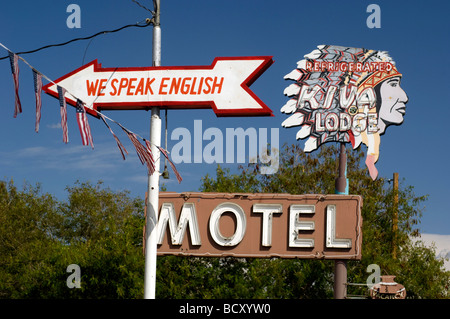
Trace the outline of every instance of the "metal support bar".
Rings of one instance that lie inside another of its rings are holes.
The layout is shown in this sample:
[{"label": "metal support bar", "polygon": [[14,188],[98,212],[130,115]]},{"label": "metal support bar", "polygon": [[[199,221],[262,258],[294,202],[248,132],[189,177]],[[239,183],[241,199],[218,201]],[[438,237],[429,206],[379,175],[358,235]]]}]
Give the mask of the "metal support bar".
[{"label": "metal support bar", "polygon": [[335,264],[334,273],[335,276],[334,281],[334,298],[337,299],[345,299],[347,295],[347,264],[345,260],[335,260]]},{"label": "metal support bar", "polygon": [[[161,145],[161,124],[160,111],[159,107],[152,107],[151,111],[150,134],[151,150],[155,159],[155,172],[148,177],[148,191],[147,212],[146,231],[145,264],[144,287],[144,299],[155,299],[156,291],[156,275],[157,253],[157,228],[159,201],[160,156],[160,150],[156,147]],[[160,16],[160,0],[154,0],[155,10],[153,34],[153,66],[160,66],[161,62],[161,39]]]},{"label": "metal support bar", "polygon": [[345,143],[340,143],[339,164],[338,173],[338,177],[335,182],[335,194],[348,194],[349,190],[348,189],[347,168],[347,157],[346,152]]}]

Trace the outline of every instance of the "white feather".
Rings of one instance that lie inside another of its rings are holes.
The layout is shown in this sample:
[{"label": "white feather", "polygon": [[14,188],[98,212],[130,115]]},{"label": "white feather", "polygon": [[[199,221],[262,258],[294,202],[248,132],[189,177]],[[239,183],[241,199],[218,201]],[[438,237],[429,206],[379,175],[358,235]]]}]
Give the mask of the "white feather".
[{"label": "white feather", "polygon": [[311,126],[309,125],[305,125],[297,132],[296,137],[296,139],[303,139],[309,136],[311,132]]},{"label": "white feather", "polygon": [[300,90],[300,86],[294,83],[294,84],[289,85],[284,91],[284,95],[289,96],[293,96],[298,94]]},{"label": "white feather", "polygon": [[311,52],[311,53],[304,55],[304,58],[313,59],[315,59],[321,55],[321,51],[316,49]]},{"label": "white feather", "polygon": [[306,69],[306,59],[303,59],[297,62],[297,68],[300,69]]},{"label": "white feather", "polygon": [[285,127],[289,127],[302,125],[304,116],[302,113],[295,113],[292,115],[284,121],[282,122],[282,126]]},{"label": "white feather", "polygon": [[304,152],[310,152],[315,150],[316,148],[317,150],[317,139],[314,137],[310,137],[305,143]]},{"label": "white feather", "polygon": [[301,76],[301,74],[299,70],[295,69],[288,74],[284,76],[284,79],[288,79],[297,81]]},{"label": "white feather", "polygon": [[281,112],[283,113],[287,113],[288,114],[293,113],[296,109],[297,104],[297,100],[295,99],[291,99],[281,108]]},{"label": "white feather", "polygon": [[355,140],[353,147],[353,149],[357,149],[360,145],[362,141],[362,138],[360,133],[354,132],[354,142]]}]

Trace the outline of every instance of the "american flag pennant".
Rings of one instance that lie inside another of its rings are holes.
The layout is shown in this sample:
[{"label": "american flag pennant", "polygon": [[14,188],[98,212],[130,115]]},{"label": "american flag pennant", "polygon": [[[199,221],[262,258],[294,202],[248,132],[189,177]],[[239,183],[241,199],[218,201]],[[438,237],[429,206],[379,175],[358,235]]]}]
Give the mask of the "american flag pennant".
[{"label": "american flag pennant", "polygon": [[149,141],[145,139],[143,139],[145,143],[146,147],[146,150],[149,156],[153,166],[153,170],[148,172],[150,175],[154,173],[155,169],[155,162],[152,151],[151,150],[151,145]]},{"label": "american flag pennant", "polygon": [[99,113],[98,113],[103,121],[110,131],[114,137],[116,141],[118,147],[121,152],[123,158],[125,161],[125,156],[124,151],[128,156],[128,152],[127,151],[116,135],[106,121],[103,114]]},{"label": "american flag pennant", "polygon": [[20,103],[19,92],[19,67],[18,62],[19,56],[14,53],[10,51],[9,50],[9,55],[11,67],[11,69],[13,77],[15,90],[15,101],[14,118],[16,118],[18,114],[18,113],[22,113],[21,102]]},{"label": "american flag pennant", "polygon": [[177,179],[180,184],[182,180],[182,178],[178,172],[175,166],[171,160],[170,159],[166,150],[165,151],[162,147],[156,146],[164,156],[169,162],[170,165],[175,174]]},{"label": "american flag pennant", "polygon": [[42,84],[42,76],[39,72],[34,69],[33,68],[34,89],[35,89],[36,109],[36,116],[35,131],[38,132],[39,130],[40,121],[41,117],[41,110],[42,104],[41,100]]},{"label": "american flag pennant", "polygon": [[63,132],[63,142],[67,144],[69,141],[68,135],[67,116],[67,107],[65,97],[64,98],[66,90],[63,88],[59,86],[57,86],[57,90],[58,92],[60,105],[61,121],[61,125]]},{"label": "american flag pennant", "polygon": [[81,136],[83,146],[84,145],[88,145],[90,144],[92,148],[94,148],[93,141],[90,128],[88,121],[86,112],[82,101],[78,99],[77,98],[77,103],[76,110],[77,120]]},{"label": "american flag pennant", "polygon": [[148,171],[150,175],[154,173],[155,171],[155,165],[151,151],[150,151],[140,143],[135,134],[131,132],[121,125],[119,123],[119,125],[124,131],[127,135],[131,141],[135,148],[138,156],[140,160],[143,165],[146,164]]},{"label": "american flag pennant", "polygon": [[144,140],[144,141],[146,145],[146,149],[150,157],[152,162],[154,163],[155,162],[153,156],[151,149],[151,145],[149,141],[145,139]]}]

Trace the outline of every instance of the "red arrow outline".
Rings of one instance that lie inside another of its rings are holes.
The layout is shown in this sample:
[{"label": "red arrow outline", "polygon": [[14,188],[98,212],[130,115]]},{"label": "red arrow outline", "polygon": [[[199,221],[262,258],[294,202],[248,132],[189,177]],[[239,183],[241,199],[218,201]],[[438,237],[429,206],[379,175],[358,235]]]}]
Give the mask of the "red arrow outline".
[{"label": "red arrow outline", "polygon": [[[222,110],[217,108],[214,101],[201,101],[197,102],[193,101],[188,102],[184,101],[177,101],[163,102],[159,101],[139,102],[106,102],[93,103],[93,108],[98,111],[105,110],[148,110],[154,106],[158,106],[163,109],[201,109],[212,108],[217,117],[228,116],[273,116],[272,110],[260,99],[256,95],[249,87],[252,84],[274,63],[273,56],[249,56],[245,57],[216,57],[211,65],[207,66],[170,66],[148,67],[132,67],[102,68],[97,59],[90,62],[71,72],[44,86],[43,89],[46,93],[58,99],[59,97],[57,91],[50,90],[50,87],[93,65],[94,67],[94,73],[99,72],[137,71],[166,70],[212,70],[218,61],[237,60],[264,60],[243,82],[241,86],[261,107],[261,109],[247,109],[244,107],[240,109],[226,110]],[[66,102],[72,106],[76,106],[76,101],[70,98],[66,97]],[[92,115],[98,117],[97,113],[89,108],[85,107],[86,111]]]}]

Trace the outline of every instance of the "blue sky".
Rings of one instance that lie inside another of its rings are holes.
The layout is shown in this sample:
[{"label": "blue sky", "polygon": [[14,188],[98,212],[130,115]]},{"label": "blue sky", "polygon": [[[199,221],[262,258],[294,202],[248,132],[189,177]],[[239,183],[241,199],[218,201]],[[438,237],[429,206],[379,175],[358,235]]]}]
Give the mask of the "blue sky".
[{"label": "blue sky", "polygon": [[[170,110],[168,118],[169,130],[168,151],[178,142],[169,137],[174,128],[184,127],[193,132],[194,120],[202,120],[203,130],[209,127],[218,128],[224,132],[226,128],[279,128],[279,145],[305,142],[295,140],[296,129],[283,129],[280,124],[288,117],[279,111],[288,99],[282,92],[289,83],[282,78],[296,67],[297,61],[323,43],[389,51],[403,76],[402,87],[408,95],[407,113],[402,126],[391,126],[382,137],[380,156],[377,166],[380,177],[391,178],[396,171],[405,185],[414,185],[416,195],[430,194],[419,230],[425,233],[450,235],[450,216],[447,205],[450,189],[448,182],[450,174],[446,166],[450,155],[447,136],[447,124],[450,117],[448,79],[449,66],[448,61],[450,23],[447,18],[450,3],[446,1],[345,1],[253,0],[249,1],[161,0],[162,66],[209,65],[215,57],[271,55],[275,62],[250,88],[274,111],[274,117],[260,118],[217,118],[211,110]],[[44,191],[65,199],[65,187],[73,185],[76,180],[96,182],[100,180],[113,189],[127,189],[135,196],[144,196],[147,183],[146,169],[140,163],[130,142],[117,126],[112,127],[130,153],[124,162],[112,136],[102,122],[93,118],[89,119],[96,149],[82,146],[73,108],[69,110],[69,144],[62,143],[58,100],[42,93],[43,106],[40,133],[34,133],[35,105],[31,70],[24,63],[20,62],[20,91],[23,113],[13,119],[14,93],[9,61],[0,59],[0,179],[14,179],[16,185],[41,183]],[[131,0],[63,1],[44,1],[5,2],[0,13],[0,42],[15,52],[31,50],[49,44],[57,43],[138,22],[152,16]],[[51,48],[23,56],[30,64],[53,80],[95,59],[105,67],[133,67],[150,66],[152,62],[152,28],[133,28],[60,47]],[[171,192],[198,191],[201,176],[215,173],[216,164],[177,164],[184,179],[179,185],[169,167],[172,179],[163,181]],[[104,113],[143,137],[149,137],[150,111],[110,111]],[[381,29],[371,29],[366,26],[367,6],[376,2],[381,8]],[[70,14],[65,11],[70,3],[79,4],[81,11],[81,28],[67,28],[66,21]],[[152,8],[152,0],[139,0],[143,5]],[[234,169],[239,164],[222,165]],[[0,48],[0,55],[5,56],[7,52]]]}]

